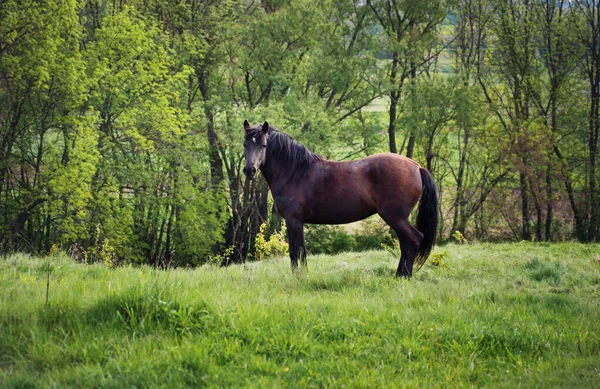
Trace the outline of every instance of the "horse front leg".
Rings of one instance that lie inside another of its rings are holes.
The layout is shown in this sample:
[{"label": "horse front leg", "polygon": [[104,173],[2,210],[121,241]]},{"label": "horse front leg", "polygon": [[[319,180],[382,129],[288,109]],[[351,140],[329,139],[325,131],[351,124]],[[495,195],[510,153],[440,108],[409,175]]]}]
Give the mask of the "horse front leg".
[{"label": "horse front leg", "polygon": [[296,269],[298,266],[298,260],[304,266],[306,266],[306,251],[304,235],[303,228],[303,223],[293,220],[286,220],[287,230],[288,234],[289,250],[291,261],[291,265],[292,269]]}]

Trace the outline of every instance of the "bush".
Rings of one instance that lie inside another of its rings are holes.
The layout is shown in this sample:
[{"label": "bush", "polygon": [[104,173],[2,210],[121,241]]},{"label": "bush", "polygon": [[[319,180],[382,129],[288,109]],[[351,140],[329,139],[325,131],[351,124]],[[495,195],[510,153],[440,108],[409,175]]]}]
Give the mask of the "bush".
[{"label": "bush", "polygon": [[353,251],[365,251],[372,250],[381,249],[382,244],[387,243],[393,240],[397,240],[396,237],[388,233],[384,235],[355,235],[355,247]]},{"label": "bush", "polygon": [[286,233],[286,225],[284,221],[280,231],[274,231],[267,241],[265,235],[267,227],[266,223],[261,224],[259,234],[257,234],[255,244],[255,259],[258,260],[287,254],[289,251],[289,246],[285,239]]},{"label": "bush", "polygon": [[330,254],[348,251],[353,251],[355,246],[355,241],[354,237],[342,231],[339,227],[324,225],[318,225],[314,226],[307,226],[305,236],[307,251],[313,254]]},{"label": "bush", "polygon": [[393,238],[389,232],[380,233],[382,231],[369,232],[363,229],[357,234],[351,234],[347,232],[342,228],[337,226],[321,225],[308,225],[305,231],[305,236],[307,251],[313,254],[333,254],[353,251],[357,252],[378,249],[382,248],[382,244],[390,244]]}]

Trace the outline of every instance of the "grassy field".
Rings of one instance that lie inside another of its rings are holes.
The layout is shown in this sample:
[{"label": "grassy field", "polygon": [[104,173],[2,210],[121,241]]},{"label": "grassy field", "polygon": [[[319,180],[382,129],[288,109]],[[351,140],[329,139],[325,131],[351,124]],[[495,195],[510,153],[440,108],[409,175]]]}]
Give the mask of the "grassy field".
[{"label": "grassy field", "polygon": [[192,270],[159,271],[149,268],[110,268],[100,265],[83,266],[62,257],[37,258],[17,254],[0,260],[0,387],[96,387],[100,388],[161,387],[406,387],[595,388],[600,380],[600,245],[519,243],[515,244],[450,245],[436,248],[435,253],[442,265],[434,266],[431,259],[410,281],[393,277],[398,261],[385,251],[309,257],[309,271],[292,275],[287,259],[282,258],[227,268],[205,267]]}]

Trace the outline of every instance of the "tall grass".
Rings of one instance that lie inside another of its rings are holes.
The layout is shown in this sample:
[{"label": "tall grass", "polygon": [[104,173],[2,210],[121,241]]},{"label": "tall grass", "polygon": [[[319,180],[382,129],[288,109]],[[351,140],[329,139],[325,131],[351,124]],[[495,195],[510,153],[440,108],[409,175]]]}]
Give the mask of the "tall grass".
[{"label": "tall grass", "polygon": [[443,260],[435,267],[429,261],[410,281],[393,277],[398,261],[385,251],[309,257],[309,270],[293,274],[285,257],[229,268],[206,267],[190,270],[160,271],[145,267],[110,269],[102,265],[78,265],[63,257],[37,258],[16,254],[0,261],[0,387],[96,387],[101,388],[150,387],[484,387],[595,387],[600,379],[600,246],[569,243],[548,245],[523,243],[451,245],[435,249]]}]

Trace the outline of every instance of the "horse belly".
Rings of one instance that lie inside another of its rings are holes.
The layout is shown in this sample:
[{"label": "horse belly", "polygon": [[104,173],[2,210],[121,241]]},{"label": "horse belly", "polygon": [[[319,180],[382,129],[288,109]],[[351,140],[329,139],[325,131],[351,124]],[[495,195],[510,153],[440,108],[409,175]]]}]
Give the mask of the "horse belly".
[{"label": "horse belly", "polygon": [[339,194],[335,194],[332,192],[328,194],[324,193],[318,202],[309,207],[310,211],[306,213],[304,222],[311,224],[344,224],[354,222],[368,217],[376,213],[376,207],[369,197],[361,193],[357,193],[338,188]]},{"label": "horse belly", "polygon": [[348,213],[344,211],[340,212],[330,211],[321,213],[305,219],[304,223],[311,224],[345,224],[355,222],[366,218],[376,213],[374,210],[369,212],[355,213]]}]

